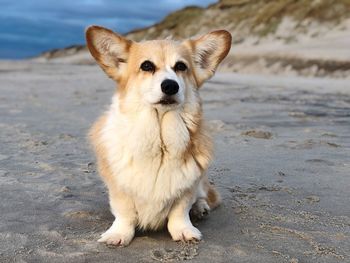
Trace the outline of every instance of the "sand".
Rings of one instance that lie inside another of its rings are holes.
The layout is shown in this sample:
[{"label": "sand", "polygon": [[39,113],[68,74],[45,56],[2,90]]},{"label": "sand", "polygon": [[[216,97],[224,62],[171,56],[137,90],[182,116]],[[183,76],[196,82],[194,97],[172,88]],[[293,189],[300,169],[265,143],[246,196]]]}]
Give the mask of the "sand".
[{"label": "sand", "polygon": [[0,262],[165,262],[189,260],[193,262],[301,262],[350,262],[350,118],[350,85],[348,80],[244,75],[219,73],[201,89],[205,112],[216,140],[215,158],[209,170],[209,177],[223,195],[223,204],[206,219],[194,224],[203,232],[204,240],[196,244],[174,243],[166,231],[139,233],[128,248],[116,248],[97,243],[98,236],[108,228],[113,219],[109,210],[106,190],[96,172],[95,160],[86,139],[88,128],[107,106],[114,89],[114,83],[105,77],[99,67],[83,65],[40,64],[25,62],[10,62],[2,61],[0,68]]}]

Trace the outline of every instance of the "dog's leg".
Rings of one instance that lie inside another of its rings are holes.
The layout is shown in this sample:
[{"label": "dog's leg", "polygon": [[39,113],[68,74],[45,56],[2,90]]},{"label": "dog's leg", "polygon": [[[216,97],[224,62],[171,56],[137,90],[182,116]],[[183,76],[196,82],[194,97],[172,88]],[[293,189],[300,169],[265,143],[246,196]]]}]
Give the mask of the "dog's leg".
[{"label": "dog's leg", "polygon": [[192,219],[201,219],[209,215],[210,209],[206,199],[207,195],[207,184],[208,180],[206,176],[203,176],[203,177],[200,181],[197,188],[196,200],[192,207],[190,211],[190,215]]},{"label": "dog's leg", "polygon": [[193,226],[190,220],[189,212],[196,198],[195,193],[188,192],[180,199],[174,204],[169,214],[168,219],[168,223],[167,227],[174,241],[180,241],[200,240],[202,235],[198,229]]},{"label": "dog's leg", "polygon": [[198,219],[202,219],[208,216],[210,212],[210,208],[205,198],[198,198],[191,208],[190,213],[192,220],[193,218]]},{"label": "dog's leg", "polygon": [[110,228],[106,232],[102,234],[98,242],[104,242],[108,244],[119,246],[126,246],[130,243],[134,236],[137,218],[136,211],[132,199],[123,193],[118,191],[112,190],[109,194],[111,210],[113,215],[115,216],[115,220]]},{"label": "dog's leg", "polygon": [[190,211],[191,218],[201,219],[209,215],[209,212],[213,209],[220,205],[221,201],[220,195],[218,193],[215,189],[213,185],[210,184],[208,179],[207,176],[203,176],[198,186],[197,191],[196,201],[193,205]]},{"label": "dog's leg", "polygon": [[125,194],[121,191],[118,191],[112,171],[107,157],[107,149],[105,144],[101,135],[107,121],[107,115],[104,115],[95,123],[90,132],[90,137],[93,145],[94,145],[97,156],[98,167],[99,173],[108,187],[109,191],[109,196],[111,211],[116,218],[112,225],[101,237],[98,241],[120,246],[124,246],[128,245],[134,236],[136,221],[136,212],[133,201]]}]

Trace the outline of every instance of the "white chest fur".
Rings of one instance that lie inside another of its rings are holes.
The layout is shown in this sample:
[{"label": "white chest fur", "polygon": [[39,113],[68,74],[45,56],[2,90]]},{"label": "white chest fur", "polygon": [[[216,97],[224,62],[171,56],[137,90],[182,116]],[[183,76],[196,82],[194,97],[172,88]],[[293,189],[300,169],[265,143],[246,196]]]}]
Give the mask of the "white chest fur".
[{"label": "white chest fur", "polygon": [[127,117],[120,113],[116,100],[115,100],[108,114],[107,122],[102,132],[102,141],[106,144],[107,154],[107,158],[117,185],[133,198],[141,221],[141,225],[147,225],[151,224],[155,217],[165,217],[172,203],[176,199],[186,190],[193,186],[197,181],[200,176],[201,172],[192,156],[183,157],[188,149],[190,140],[190,135],[179,111],[168,111],[161,116],[153,109],[145,109],[137,114],[133,118]]}]

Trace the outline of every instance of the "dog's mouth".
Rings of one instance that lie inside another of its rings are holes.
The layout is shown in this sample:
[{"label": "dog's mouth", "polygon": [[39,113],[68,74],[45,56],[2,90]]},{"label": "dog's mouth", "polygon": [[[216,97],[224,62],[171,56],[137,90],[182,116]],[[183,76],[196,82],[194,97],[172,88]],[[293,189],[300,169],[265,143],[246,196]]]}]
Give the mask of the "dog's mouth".
[{"label": "dog's mouth", "polygon": [[177,104],[177,101],[175,99],[171,98],[163,98],[156,104],[167,105]]}]

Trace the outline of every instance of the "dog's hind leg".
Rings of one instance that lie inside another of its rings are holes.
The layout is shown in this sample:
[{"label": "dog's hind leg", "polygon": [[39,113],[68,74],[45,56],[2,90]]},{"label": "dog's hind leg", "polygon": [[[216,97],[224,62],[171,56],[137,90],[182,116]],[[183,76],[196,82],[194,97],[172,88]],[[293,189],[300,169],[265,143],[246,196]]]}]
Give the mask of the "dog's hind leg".
[{"label": "dog's hind leg", "polygon": [[210,210],[214,209],[221,204],[221,200],[220,196],[213,186],[209,183],[208,179],[205,175],[198,185],[197,196],[196,202],[193,205],[190,212],[191,218],[201,219],[204,218],[209,215]]},{"label": "dog's hind leg", "polygon": [[199,198],[193,205],[190,211],[190,215],[191,219],[202,219],[208,216],[210,211],[210,208],[205,198]]},{"label": "dog's hind leg", "polygon": [[211,210],[215,209],[216,208],[220,205],[222,201],[220,195],[214,187],[214,186],[209,183],[208,182],[208,186],[206,200]]}]

